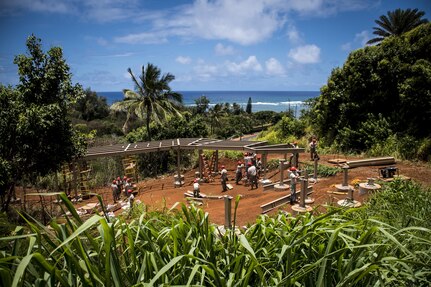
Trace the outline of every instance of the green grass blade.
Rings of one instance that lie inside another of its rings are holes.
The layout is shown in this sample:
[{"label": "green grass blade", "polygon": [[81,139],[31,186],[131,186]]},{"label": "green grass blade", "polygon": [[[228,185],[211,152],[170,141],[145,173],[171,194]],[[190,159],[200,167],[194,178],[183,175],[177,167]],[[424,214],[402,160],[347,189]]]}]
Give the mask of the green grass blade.
[{"label": "green grass blade", "polygon": [[162,268],[159,271],[153,278],[150,282],[149,285],[152,286],[154,285],[156,281],[172,267],[180,261],[184,256],[185,255],[181,255],[174,258],[167,264]]}]

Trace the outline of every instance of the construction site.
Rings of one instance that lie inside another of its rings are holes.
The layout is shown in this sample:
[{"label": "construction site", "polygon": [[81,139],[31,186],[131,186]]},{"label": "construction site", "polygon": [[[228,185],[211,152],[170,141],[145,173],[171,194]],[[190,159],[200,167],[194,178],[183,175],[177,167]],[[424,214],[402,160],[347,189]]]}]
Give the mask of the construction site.
[{"label": "construction site", "polygon": [[[63,189],[72,199],[79,213],[85,216],[102,210],[96,194],[100,195],[107,211],[111,217],[129,211],[132,204],[143,203],[147,210],[161,210],[180,207],[177,203],[198,206],[208,213],[212,223],[229,227],[234,223],[241,226],[254,223],[257,217],[262,214],[273,214],[281,210],[294,214],[306,212],[324,212],[327,204],[349,208],[359,207],[373,193],[379,190],[382,182],[392,180],[398,177],[408,180],[414,180],[431,187],[431,169],[425,165],[400,162],[391,157],[369,158],[348,157],[337,155],[321,155],[319,160],[310,161],[310,157],[304,148],[294,148],[289,144],[270,145],[265,142],[249,141],[234,141],[211,139],[189,139],[181,139],[123,144],[89,148],[85,157],[78,162],[64,166],[62,172]],[[122,195],[120,201],[115,203],[110,186],[90,190],[87,183],[91,176],[91,160],[95,158],[121,156],[125,176],[132,181],[133,192],[132,201],[129,195]],[[177,155],[176,169],[175,173],[162,175],[152,179],[140,180],[136,159],[139,154],[171,150]],[[237,185],[234,177],[239,161],[220,157],[218,152],[224,150],[240,151],[245,155],[240,161],[245,167],[253,158],[260,158],[262,166],[257,189],[252,190],[244,176]],[[181,153],[185,151],[198,153],[199,161],[194,169],[185,169],[182,164]],[[291,166],[297,167],[299,175],[296,186],[297,201],[290,205],[291,189],[289,175]],[[317,165],[323,165],[340,168],[335,176],[321,177],[317,175]],[[220,172],[223,165],[227,171],[227,191],[223,193]],[[196,179],[200,184],[200,197],[193,197],[193,183]],[[277,167],[267,168],[267,162],[275,159],[278,163]],[[38,197],[30,193],[27,200],[39,201]],[[45,204],[60,204],[55,200],[45,200]],[[305,165],[314,167],[311,172],[304,169]],[[236,198],[240,199],[236,211],[234,207]]]}]

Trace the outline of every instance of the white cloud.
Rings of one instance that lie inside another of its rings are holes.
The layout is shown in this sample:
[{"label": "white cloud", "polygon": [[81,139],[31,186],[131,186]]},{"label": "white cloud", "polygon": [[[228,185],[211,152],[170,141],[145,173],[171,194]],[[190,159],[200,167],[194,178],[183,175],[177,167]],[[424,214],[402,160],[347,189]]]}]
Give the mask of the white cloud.
[{"label": "white cloud", "polygon": [[344,44],[342,44],[341,49],[344,51],[350,51],[352,49],[351,44],[352,43],[348,42]]},{"label": "white cloud", "polygon": [[16,0],[12,1],[0,1],[0,11],[8,11],[10,12],[14,10],[27,10],[37,12],[43,12],[67,14],[74,12],[76,12],[76,7],[74,7],[74,3],[70,3],[69,1],[45,0]]},{"label": "white cloud", "polygon": [[364,30],[364,31],[357,33],[356,33],[354,38],[353,41],[349,42],[346,43],[341,46],[341,49],[344,51],[351,51],[353,48],[353,46],[358,47],[365,47],[367,43],[369,39],[370,41],[370,36],[367,30]]},{"label": "white cloud", "polygon": [[289,51],[288,56],[298,63],[305,64],[317,63],[320,59],[320,48],[313,44],[311,45],[306,45],[294,48]]},{"label": "white cloud", "polygon": [[191,62],[191,58],[189,57],[183,56],[179,56],[176,58],[176,62],[180,63],[181,64],[190,64]]},{"label": "white cloud", "polygon": [[168,21],[167,27],[182,27],[178,31],[191,33],[192,35],[207,39],[222,39],[227,40],[244,45],[254,44],[262,41],[268,38],[283,24],[283,20],[274,8],[265,1],[254,1],[252,6],[248,0],[240,0],[236,1],[220,0],[211,1],[205,0],[196,1],[184,10],[178,15]]},{"label": "white cloud", "polygon": [[214,49],[216,54],[216,55],[220,55],[222,56],[226,55],[230,55],[234,54],[234,48],[231,46],[224,46],[223,44],[219,43],[217,43]]},{"label": "white cloud", "polygon": [[287,35],[289,39],[292,43],[297,43],[301,41],[301,38],[298,31],[294,25],[290,24],[288,27]]},{"label": "white cloud", "polygon": [[202,80],[208,80],[214,76],[218,75],[219,73],[219,67],[215,66],[217,65],[206,64],[202,61],[198,61],[201,62],[196,66],[194,67],[194,71],[197,77],[201,79]]},{"label": "white cloud", "polygon": [[153,33],[149,33],[145,32],[145,33],[134,34],[130,34],[125,36],[119,37],[114,38],[114,42],[118,43],[135,44],[141,43],[144,44],[159,44],[168,42],[167,38],[162,35],[158,35]]},{"label": "white cloud", "polygon": [[350,11],[361,10],[372,5],[375,5],[375,1],[369,0],[289,0],[285,1],[280,1],[283,5],[283,9],[295,11],[299,13],[314,16],[327,16],[335,14],[344,11]]},{"label": "white cloud", "polygon": [[369,32],[365,30],[361,32],[356,34],[355,37],[354,41],[360,43],[362,47],[366,45],[366,44],[370,38],[368,33]]},{"label": "white cloud", "polygon": [[248,72],[257,72],[262,71],[262,67],[258,60],[257,60],[256,56],[249,56],[247,60],[238,63],[232,62],[226,62],[226,67],[229,72],[233,74],[244,74]]},{"label": "white cloud", "polygon": [[284,75],[285,73],[284,67],[282,66],[278,60],[274,58],[271,58],[266,61],[265,62],[266,74],[271,75],[277,76],[278,75]]}]

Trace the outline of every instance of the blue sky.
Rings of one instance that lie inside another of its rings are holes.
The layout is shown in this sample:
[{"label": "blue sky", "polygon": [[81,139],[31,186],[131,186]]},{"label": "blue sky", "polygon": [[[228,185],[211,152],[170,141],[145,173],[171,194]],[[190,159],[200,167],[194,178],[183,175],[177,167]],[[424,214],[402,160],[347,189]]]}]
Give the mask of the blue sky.
[{"label": "blue sky", "polygon": [[153,63],[165,73],[172,73],[176,78],[171,84],[171,88],[178,91],[197,90],[316,91],[326,83],[332,69],[342,65],[351,51],[365,46],[366,41],[373,37],[374,19],[397,8],[417,8],[426,12],[425,18],[431,19],[431,0],[416,1],[326,0],[202,0],[195,1],[173,0],[11,0],[0,2],[0,82],[5,85],[17,85],[17,67],[12,62],[16,55],[26,53],[25,39],[32,33],[41,39],[45,51],[54,46],[60,46],[73,75],[72,81],[95,91],[120,91],[125,88],[134,88],[126,69],[130,67],[135,74],[140,74],[142,65]]}]

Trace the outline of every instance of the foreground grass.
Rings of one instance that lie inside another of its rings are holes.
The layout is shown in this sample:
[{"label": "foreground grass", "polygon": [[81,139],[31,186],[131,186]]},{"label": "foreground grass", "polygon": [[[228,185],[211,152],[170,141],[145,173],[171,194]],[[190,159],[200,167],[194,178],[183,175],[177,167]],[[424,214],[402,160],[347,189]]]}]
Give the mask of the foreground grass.
[{"label": "foreground grass", "polygon": [[[281,213],[272,217],[262,216],[244,231],[228,231],[223,235],[209,220],[208,215],[201,210],[183,205],[180,211],[172,210],[161,213],[149,213],[141,206],[137,206],[131,219],[120,218],[112,219],[96,214],[84,222],[79,218],[70,202],[61,194],[66,209],[73,213],[63,225],[54,221],[48,227],[27,218],[28,228],[18,227],[12,236],[1,238],[3,248],[0,253],[1,286],[158,286],[163,285],[224,286],[429,286],[431,282],[431,229],[422,225],[431,207],[417,206],[421,203],[408,194],[419,192],[429,201],[430,193],[413,184],[396,181],[388,189],[376,195],[369,205],[360,210],[349,210],[335,209],[323,215],[315,216],[308,214],[296,217]],[[412,213],[409,199],[415,201],[416,207],[425,210],[407,223],[391,224],[392,218],[384,214],[399,213]],[[387,204],[383,215],[377,212],[373,215],[373,204],[381,209],[386,196],[399,190],[404,194],[407,205],[402,209],[399,202]]]}]

